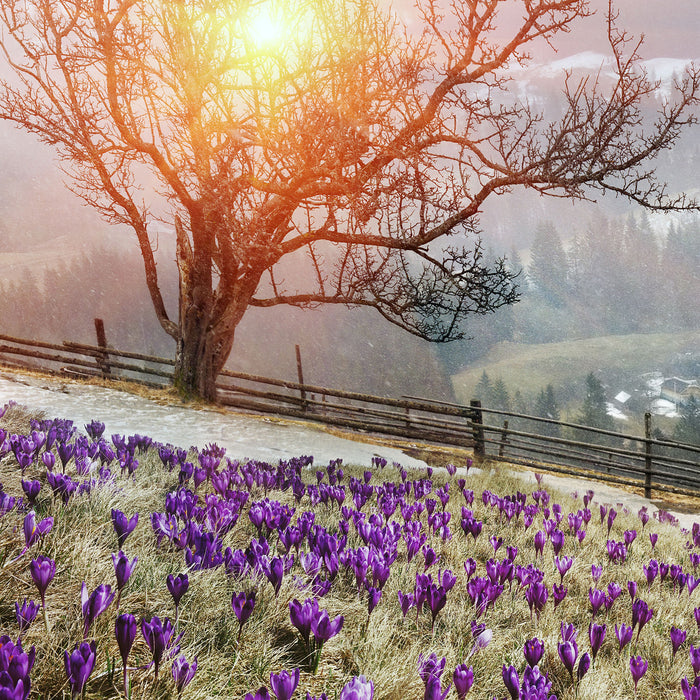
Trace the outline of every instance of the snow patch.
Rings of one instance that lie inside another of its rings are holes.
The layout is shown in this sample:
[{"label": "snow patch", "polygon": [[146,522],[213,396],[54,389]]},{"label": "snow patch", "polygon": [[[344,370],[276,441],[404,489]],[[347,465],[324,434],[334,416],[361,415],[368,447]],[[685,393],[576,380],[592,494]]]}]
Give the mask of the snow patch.
[{"label": "snow patch", "polygon": [[621,420],[627,421],[628,417],[618,408],[611,402],[607,402],[606,405],[607,409],[606,414],[616,419]]},{"label": "snow patch", "polygon": [[252,459],[274,463],[303,455],[312,455],[317,465],[342,457],[344,463],[370,466],[373,456],[384,457],[389,463],[397,462],[406,467],[425,468],[426,464],[405,454],[401,450],[337,436],[311,424],[275,418],[268,418],[236,413],[159,404],[146,398],[120,391],[96,386],[70,383],[48,378],[37,379],[8,373],[0,375],[0,407],[11,400],[33,409],[44,411],[47,418],[59,417],[72,420],[79,430],[95,418],[106,424],[105,434],[144,434],[159,442],[185,448],[196,446],[200,449],[213,442],[227,450],[227,455],[233,459]]}]

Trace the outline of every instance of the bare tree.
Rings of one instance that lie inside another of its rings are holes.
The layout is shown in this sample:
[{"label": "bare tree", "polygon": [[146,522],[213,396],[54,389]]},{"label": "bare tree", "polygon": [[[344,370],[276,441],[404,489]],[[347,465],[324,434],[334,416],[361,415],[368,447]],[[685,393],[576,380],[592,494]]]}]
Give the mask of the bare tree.
[{"label": "bare tree", "polygon": [[[301,0],[288,15],[283,40],[263,42],[254,37],[255,15],[275,7],[271,0],[5,0],[0,5],[3,54],[15,73],[0,85],[0,114],[55,146],[76,192],[110,221],[129,225],[136,232],[152,302],[162,327],[177,341],[176,385],[184,392],[215,400],[215,379],[231,353],[236,327],[249,306],[338,304],[369,306],[411,333],[442,342],[459,336],[459,320],[466,314],[485,313],[518,300],[513,277],[501,261],[487,265],[482,255],[477,216],[486,199],[520,186],[558,197],[587,198],[608,190],[655,209],[687,208],[695,203],[668,196],[650,164],[655,155],[674,144],[683,128],[694,122],[700,76],[696,69],[686,74],[653,123],[643,124],[640,112],[656,88],[638,65],[638,46],[617,30],[610,7],[609,36],[617,73],[612,88],[562,76],[566,107],[561,119],[549,124],[535,109],[508,96],[511,68],[527,63],[533,42],[551,42],[590,12],[586,0],[517,0],[521,21],[504,37],[502,0],[417,0],[423,29],[417,36],[368,0]],[[167,222],[176,235],[180,298],[177,320],[168,316],[159,286],[152,228],[157,220]],[[279,268],[288,259],[300,273],[285,282]]]}]

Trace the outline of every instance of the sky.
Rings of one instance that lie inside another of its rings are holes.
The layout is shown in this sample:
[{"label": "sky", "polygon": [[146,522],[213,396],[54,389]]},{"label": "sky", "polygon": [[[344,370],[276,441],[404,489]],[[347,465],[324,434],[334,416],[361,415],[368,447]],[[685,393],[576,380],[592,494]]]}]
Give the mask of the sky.
[{"label": "sky", "polygon": [[[635,37],[645,36],[642,52],[643,57],[700,58],[700,1],[692,0],[615,0],[614,7],[619,14],[618,25]],[[595,12],[594,16],[572,24],[569,34],[557,36],[555,43],[559,53],[565,56],[584,51],[610,52],[606,37],[606,18],[609,0],[589,0],[589,5]],[[505,0],[511,27],[521,16],[522,0]],[[400,15],[411,16],[414,0],[395,0],[392,5]],[[533,57],[539,61],[550,61],[555,53],[545,45],[533,51]],[[447,1],[435,3],[440,7],[445,7]]]}]

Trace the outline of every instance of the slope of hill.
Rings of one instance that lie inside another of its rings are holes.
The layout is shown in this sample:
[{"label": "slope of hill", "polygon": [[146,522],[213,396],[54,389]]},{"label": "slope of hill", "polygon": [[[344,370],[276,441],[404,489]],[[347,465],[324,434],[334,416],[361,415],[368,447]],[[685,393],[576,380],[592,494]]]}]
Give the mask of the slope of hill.
[{"label": "slope of hill", "polygon": [[502,343],[494,347],[487,356],[451,378],[455,394],[459,402],[467,402],[474,397],[474,390],[483,372],[487,373],[492,380],[499,377],[503,379],[509,390],[520,389],[524,396],[533,396],[548,384],[552,384],[563,403],[572,399],[588,373],[595,372],[605,381],[612,377],[627,376],[638,376],[647,372],[660,371],[672,366],[680,354],[696,352],[700,346],[700,331],[595,337],[565,342],[532,345]]}]

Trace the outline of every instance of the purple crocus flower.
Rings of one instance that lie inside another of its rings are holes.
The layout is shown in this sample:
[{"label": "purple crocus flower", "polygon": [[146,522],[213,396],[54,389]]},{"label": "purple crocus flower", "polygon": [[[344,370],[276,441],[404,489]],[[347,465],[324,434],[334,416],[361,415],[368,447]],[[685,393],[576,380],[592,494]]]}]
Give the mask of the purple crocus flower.
[{"label": "purple crocus flower", "polygon": [[672,662],[678,650],[686,640],[687,635],[687,631],[672,626],[670,630],[670,637],[672,645]]},{"label": "purple crocus flower", "polygon": [[689,651],[689,655],[691,663],[694,673],[696,677],[700,676],[700,647],[696,648],[691,644]]},{"label": "purple crocus flower", "polygon": [[564,533],[560,530],[557,529],[552,532],[550,536],[550,540],[552,544],[555,555],[559,554],[563,548],[565,540]]},{"label": "purple crocus flower", "polygon": [[301,635],[307,650],[309,650],[309,646],[311,630],[311,621],[313,617],[319,614],[319,607],[317,599],[313,598],[309,598],[302,603],[295,599],[289,603],[290,615],[290,619],[293,626],[298,630]]},{"label": "purple crocus flower", "polygon": [[189,587],[189,582],[188,575],[186,573],[176,575],[170,574],[167,576],[166,583],[167,588],[171,595],[175,606],[175,621],[177,626],[179,614],[179,604]]},{"label": "purple crocus flower", "polygon": [[533,581],[530,585],[525,595],[532,617],[533,609],[536,614],[537,619],[539,619],[540,614],[548,598],[548,590],[546,585],[540,582]]},{"label": "purple crocus flower", "polygon": [[592,578],[594,583],[597,583],[602,573],[602,565],[597,565],[593,564],[591,567]]},{"label": "purple crocus flower", "polygon": [[112,509],[111,516],[114,530],[117,536],[119,549],[123,549],[125,541],[129,535],[135,528],[138,522],[139,513],[137,513],[130,519],[122,512],[116,509]]},{"label": "purple crocus flower", "polygon": [[54,522],[54,517],[48,517],[37,523],[35,511],[31,510],[26,515],[23,522],[23,532],[25,540],[24,552],[52,529]]},{"label": "purple crocus flower", "polygon": [[474,558],[470,557],[465,560],[463,565],[468,582],[476,571],[477,565]]},{"label": "purple crocus flower", "polygon": [[84,426],[87,433],[93,441],[98,441],[104,432],[105,428],[105,424],[97,420],[92,420],[89,424],[85,424]]},{"label": "purple crocus flower", "polygon": [[441,586],[437,586],[434,584],[429,584],[427,591],[427,603],[431,613],[431,629],[434,629],[435,620],[439,612],[443,609],[446,604],[446,590]]},{"label": "purple crocus flower", "polygon": [[263,572],[272,585],[275,592],[275,597],[278,596],[284,576],[284,562],[282,558],[274,557],[269,563],[268,565],[263,567]]},{"label": "purple crocus flower", "polygon": [[138,560],[136,556],[130,563],[127,556],[121,550],[116,554],[112,553],[112,557],[115,571],[116,583],[118,593],[117,597],[116,608],[118,610],[122,590],[128,582],[135,566]]},{"label": "purple crocus flower", "polygon": [[269,692],[266,687],[262,686],[258,690],[255,694],[249,693],[246,694],[244,700],[270,700]]},{"label": "purple crocus flower", "polygon": [[151,653],[155,671],[155,678],[157,681],[159,668],[164,652],[170,646],[173,632],[172,625],[169,619],[166,617],[163,623],[157,616],[153,616],[148,623],[144,618],[141,622],[141,628],[142,634]]},{"label": "purple crocus flower", "polygon": [[578,654],[578,648],[575,640],[571,639],[558,643],[558,653],[561,660],[570,675],[572,682],[573,680],[573,670]]},{"label": "purple crocus flower", "polygon": [[464,700],[467,694],[470,690],[474,681],[473,667],[471,666],[467,667],[466,662],[456,667],[453,673],[453,683],[459,700]]},{"label": "purple crocus flower", "polygon": [[648,666],[648,662],[639,655],[630,658],[630,669],[634,683],[635,692],[636,694],[637,685],[639,681],[646,673]]},{"label": "purple crocus flower", "polygon": [[604,592],[598,589],[594,588],[589,588],[589,598],[594,616],[598,613],[601,608],[605,605],[606,597]]},{"label": "purple crocus flower", "polygon": [[655,548],[656,544],[658,540],[658,533],[650,533],[649,536],[651,544],[652,550],[652,552]]},{"label": "purple crocus flower", "polygon": [[185,655],[181,655],[175,659],[172,665],[172,674],[178,693],[178,698],[181,698],[184,688],[192,681],[197,669],[197,658],[195,657],[191,664],[187,663]]},{"label": "purple crocus flower", "polygon": [[372,587],[368,587],[368,617],[373,612],[380,600],[382,595],[382,590]]},{"label": "purple crocus flower", "polygon": [[681,681],[681,689],[685,700],[700,700],[700,677],[696,677],[692,685],[691,685],[686,676]]},{"label": "purple crocus flower", "polygon": [[46,468],[50,471],[52,471],[55,465],[55,456],[53,452],[47,451],[42,454],[41,457],[42,462]]},{"label": "purple crocus flower", "polygon": [[65,669],[71,689],[71,697],[74,699],[80,696],[83,692],[86,683],[94,667],[96,656],[96,643],[84,641],[77,645],[71,653],[64,651],[64,657]]},{"label": "purple crocus flower", "polygon": [[[413,594],[409,593],[405,594],[401,591],[398,591],[398,598],[403,615],[405,617],[408,611],[414,604],[414,599]],[[700,621],[698,624],[700,630]]]},{"label": "purple crocus flower", "polygon": [[607,521],[607,531],[609,536],[614,521],[617,515],[617,511],[611,506],[608,512]]},{"label": "purple crocus flower", "polygon": [[35,619],[41,606],[32,600],[25,599],[20,607],[19,602],[15,602],[16,619],[19,629],[19,634],[20,638],[29,628]]},{"label": "purple crocus flower", "polygon": [[[233,594],[231,602],[232,608],[239,622],[238,638],[240,639],[243,626],[250,617],[254,609],[256,600],[256,592],[252,591],[249,593],[242,592]],[[292,604],[290,602],[290,609]]]},{"label": "purple crocus flower", "polygon": [[652,618],[654,612],[643,599],[638,598],[633,602],[632,615],[632,628],[638,625],[637,641],[641,632],[646,623]]},{"label": "purple crocus flower", "polygon": [[1,635],[0,640],[0,697],[9,700],[27,700],[31,689],[30,673],[35,660],[35,647],[32,646],[28,652],[24,652],[20,639],[15,643],[6,635]]},{"label": "purple crocus flower", "polygon": [[536,666],[542,658],[544,651],[544,645],[543,641],[537,638],[533,638],[526,641],[524,645],[523,651],[526,662],[531,667]]},{"label": "purple crocus flower", "polygon": [[560,574],[560,583],[563,583],[563,579],[565,575],[569,570],[573,563],[573,558],[566,556],[560,558],[555,556],[554,560],[556,567]]},{"label": "purple crocus flower", "polygon": [[434,651],[429,657],[424,657],[422,653],[419,653],[418,666],[419,674],[425,685],[431,676],[440,677],[445,669],[446,659],[444,656],[439,661],[437,655]]},{"label": "purple crocus flower", "polygon": [[106,584],[99,585],[92,593],[88,595],[87,586],[83,580],[81,588],[81,602],[84,625],[84,639],[87,639],[89,629],[94,620],[106,610],[114,599],[115,595],[112,591],[110,585]]},{"label": "purple crocus flower", "polygon": [[55,575],[55,564],[54,560],[42,555],[33,560],[30,564],[30,571],[32,579],[38,590],[44,606],[45,603],[45,592]]},{"label": "purple crocus flower", "polygon": [[438,560],[438,556],[433,548],[426,545],[421,550],[423,554],[424,558],[424,571],[427,571],[428,568]]},{"label": "purple crocus flower", "polygon": [[41,489],[42,483],[38,480],[27,480],[21,479],[21,485],[23,490],[27,498],[29,504],[33,506],[35,503]]},{"label": "purple crocus flower", "polygon": [[30,572],[32,579],[36,586],[41,598],[45,624],[48,633],[50,630],[50,625],[45,600],[45,594],[48,587],[55,575],[56,568],[54,560],[42,555],[38,557],[30,562]]},{"label": "purple crocus flower", "polygon": [[518,673],[516,667],[511,665],[507,667],[503,664],[502,671],[502,677],[505,685],[511,697],[511,700],[518,700],[520,697],[520,682]]},{"label": "purple crocus flower", "polygon": [[448,693],[452,685],[450,681],[444,691],[442,690],[440,678],[436,676],[430,676],[427,681],[425,687],[423,700],[444,700]]},{"label": "purple crocus flower", "polygon": [[591,658],[587,651],[581,657],[578,664],[577,671],[577,682],[580,682],[589,670],[591,663]]},{"label": "purple crocus flower", "polygon": [[643,571],[647,580],[648,588],[650,588],[654,580],[657,576],[659,572],[659,565],[656,559],[651,559],[647,565],[643,565]]},{"label": "purple crocus flower", "polygon": [[578,631],[573,623],[564,624],[563,620],[560,624],[560,630],[562,641],[575,641],[578,634]]},{"label": "purple crocus flower", "polygon": [[643,506],[638,512],[638,516],[642,524],[643,529],[649,520],[649,516],[647,507]]},{"label": "purple crocus flower", "polygon": [[629,627],[623,624],[619,626],[615,623],[615,630],[619,643],[619,647],[620,653],[629,642],[630,644],[633,634],[633,627]]},{"label": "purple crocus flower", "polygon": [[115,621],[115,635],[121,656],[123,669],[123,684],[125,696],[128,697],[127,668],[127,659],[136,636],[137,628],[135,617],[131,614],[120,614]]},{"label": "purple crocus flower", "polygon": [[535,534],[534,539],[535,555],[542,555],[543,553],[544,546],[546,542],[546,535],[544,531],[540,530]]},{"label": "purple crocus flower", "polygon": [[606,624],[598,625],[592,622],[589,625],[589,639],[591,647],[593,662],[602,644],[606,633]]},{"label": "purple crocus flower", "polygon": [[270,677],[270,681],[273,692],[278,700],[290,700],[292,697],[298,685],[299,679],[299,668],[297,668],[290,674],[286,669],[277,674],[271,673]]},{"label": "purple crocus flower", "polygon": [[331,620],[330,616],[326,610],[321,610],[318,615],[312,617],[311,622],[311,630],[314,636],[316,643],[324,643],[339,633],[343,626],[344,620],[344,616],[340,615]]},{"label": "purple crocus flower", "polygon": [[627,587],[632,603],[635,599],[637,594],[638,585],[636,581],[627,581]]},{"label": "purple crocus flower", "polygon": [[373,700],[374,690],[374,685],[372,681],[366,679],[364,675],[360,675],[351,679],[342,689],[339,696],[339,700]]},{"label": "purple crocus flower", "polygon": [[556,608],[565,598],[568,592],[568,587],[563,585],[552,584],[552,595],[554,602],[554,608]]}]

